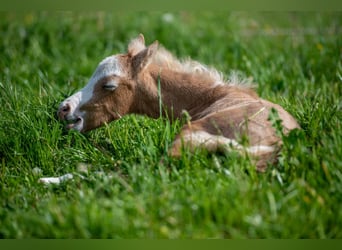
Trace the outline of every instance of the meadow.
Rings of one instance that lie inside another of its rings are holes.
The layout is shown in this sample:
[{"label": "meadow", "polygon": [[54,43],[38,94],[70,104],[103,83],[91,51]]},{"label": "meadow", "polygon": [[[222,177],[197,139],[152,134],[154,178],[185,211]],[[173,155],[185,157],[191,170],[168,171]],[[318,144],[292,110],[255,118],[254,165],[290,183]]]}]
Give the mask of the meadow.
[{"label": "meadow", "polygon": [[[261,238],[342,238],[342,34],[342,12],[182,12],[165,13],[159,12],[1,12],[0,18],[0,238]],[[165,154],[184,121],[169,122],[166,118],[152,119],[142,116],[132,115],[85,134],[64,130],[64,124],[57,119],[56,110],[61,101],[85,85],[99,62],[108,55],[125,52],[128,41],[142,32],[148,44],[156,40],[180,58],[189,57],[215,67],[228,75],[232,72],[254,80],[259,96],[281,105],[297,119],[301,127],[283,138],[284,144],[277,164],[270,165],[265,173],[256,173],[254,164],[247,158],[233,154],[211,154],[201,151],[192,154],[184,150],[181,159],[171,159]],[[75,178],[56,185],[45,185],[37,181],[42,177],[59,176],[74,172]]]}]

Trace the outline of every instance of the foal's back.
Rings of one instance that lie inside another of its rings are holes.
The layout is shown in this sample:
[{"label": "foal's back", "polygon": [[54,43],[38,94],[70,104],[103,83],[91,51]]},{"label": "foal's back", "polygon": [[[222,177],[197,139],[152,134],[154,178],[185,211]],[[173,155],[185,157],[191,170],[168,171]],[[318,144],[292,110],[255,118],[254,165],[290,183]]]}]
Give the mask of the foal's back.
[{"label": "foal's back", "polygon": [[281,106],[259,98],[253,90],[234,86],[228,86],[219,87],[225,94],[219,98],[205,109],[201,111],[193,117],[192,121],[184,126],[180,134],[176,140],[171,151],[176,156],[180,146],[178,142],[181,141],[191,149],[202,148],[212,151],[223,151],[236,150],[249,155],[256,161],[256,166],[259,171],[264,171],[268,162],[275,162],[277,154],[282,144],[281,138],[277,135],[276,130],[269,119],[271,110],[275,109],[282,121],[283,133],[286,134],[291,130],[300,127],[295,119],[286,111]]}]

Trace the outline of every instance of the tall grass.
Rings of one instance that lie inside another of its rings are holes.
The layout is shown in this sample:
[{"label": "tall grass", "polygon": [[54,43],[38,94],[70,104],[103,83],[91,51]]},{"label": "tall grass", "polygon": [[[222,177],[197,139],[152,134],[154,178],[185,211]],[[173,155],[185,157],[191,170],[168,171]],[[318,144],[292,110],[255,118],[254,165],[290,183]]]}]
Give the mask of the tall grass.
[{"label": "tall grass", "polygon": [[[168,13],[151,12],[109,13],[40,12],[36,13],[1,13],[0,34],[0,200],[0,238],[7,238],[342,238],[342,134],[341,130],[342,62],[342,13],[280,13],[211,12],[195,13],[190,12]],[[145,117],[132,115],[86,134],[65,130],[55,115],[59,102],[84,85],[99,61],[108,55],[125,51],[127,42],[141,32],[149,43],[157,40],[179,57],[191,57],[225,72],[237,71],[257,83],[257,91],[262,97],[280,104],[296,117],[302,127],[285,138],[278,164],[269,167],[266,173],[258,174],[249,159],[233,154],[211,154],[201,151],[191,154],[185,150],[180,159],[171,159],[165,154],[184,121],[169,122],[165,117],[155,120]],[[66,173],[75,173],[76,178],[58,185],[46,186],[37,182],[41,176],[58,176]]]}]

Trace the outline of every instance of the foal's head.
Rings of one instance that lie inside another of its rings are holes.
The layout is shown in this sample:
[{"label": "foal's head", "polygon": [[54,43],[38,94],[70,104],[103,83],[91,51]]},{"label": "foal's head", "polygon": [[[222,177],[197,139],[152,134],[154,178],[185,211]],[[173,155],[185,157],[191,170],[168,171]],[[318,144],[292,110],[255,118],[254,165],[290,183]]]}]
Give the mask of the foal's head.
[{"label": "foal's head", "polygon": [[128,53],[115,55],[106,58],[100,63],[85,87],[65,100],[61,103],[58,112],[59,119],[68,121],[67,128],[84,132],[98,127],[113,120],[119,119],[122,116],[130,112],[135,98],[135,91],[139,74],[144,70],[150,62],[151,58],[156,51],[158,46],[157,41],[145,48],[144,36],[140,34],[138,38],[132,40],[128,47]]}]

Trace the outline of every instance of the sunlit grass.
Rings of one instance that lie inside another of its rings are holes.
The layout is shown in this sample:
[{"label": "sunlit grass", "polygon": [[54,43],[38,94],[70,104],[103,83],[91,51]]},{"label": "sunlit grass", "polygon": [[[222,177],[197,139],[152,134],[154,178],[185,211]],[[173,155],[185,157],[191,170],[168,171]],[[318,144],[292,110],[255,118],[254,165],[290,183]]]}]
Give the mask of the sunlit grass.
[{"label": "sunlit grass", "polygon": [[[342,238],[342,134],[341,130],[342,62],[342,15],[338,13],[209,13],[182,12],[178,13],[69,13],[1,13],[0,34],[0,160],[0,238],[273,238]],[[165,117],[156,120],[133,115],[86,134],[65,131],[55,115],[59,102],[84,85],[100,60],[111,54],[125,51],[128,40],[140,33],[144,33],[147,43],[157,40],[176,55],[183,58],[188,56],[226,72],[237,71],[242,75],[252,78],[257,85],[257,92],[263,97],[280,104],[296,117],[302,129],[294,132],[284,139],[284,145],[278,163],[263,174],[256,173],[250,160],[233,154],[210,154],[200,151],[194,154],[184,151],[180,159],[169,158],[166,152],[184,121],[169,122]],[[61,175],[74,172],[75,179],[56,186],[45,186],[38,182],[39,177]]]}]

